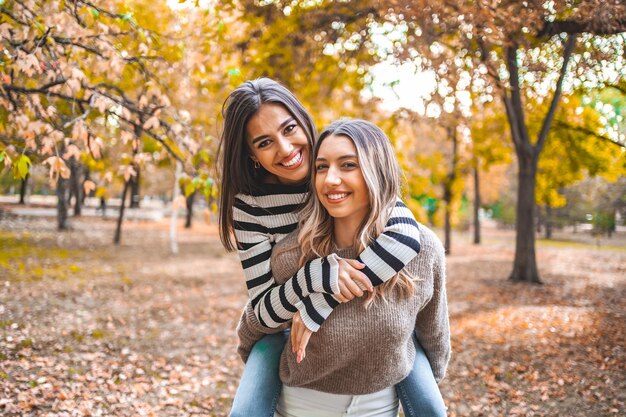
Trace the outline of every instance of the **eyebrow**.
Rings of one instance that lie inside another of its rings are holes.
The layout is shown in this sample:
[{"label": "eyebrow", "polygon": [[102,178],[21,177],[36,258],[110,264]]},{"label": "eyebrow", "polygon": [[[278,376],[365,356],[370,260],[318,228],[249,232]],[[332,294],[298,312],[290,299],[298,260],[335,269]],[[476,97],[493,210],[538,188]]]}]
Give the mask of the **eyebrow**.
[{"label": "eyebrow", "polygon": [[[339,160],[352,159],[356,159],[357,157],[357,155],[351,154],[346,154],[348,155],[344,155],[337,158]],[[316,159],[316,161],[327,161],[327,159],[323,157],[319,157],[319,155]]]},{"label": "eyebrow", "polygon": [[[292,117],[290,117],[283,121],[278,128],[278,130],[281,130],[289,124],[296,120]],[[269,135],[265,134],[252,139],[251,144],[253,145],[256,143],[269,137]]]}]

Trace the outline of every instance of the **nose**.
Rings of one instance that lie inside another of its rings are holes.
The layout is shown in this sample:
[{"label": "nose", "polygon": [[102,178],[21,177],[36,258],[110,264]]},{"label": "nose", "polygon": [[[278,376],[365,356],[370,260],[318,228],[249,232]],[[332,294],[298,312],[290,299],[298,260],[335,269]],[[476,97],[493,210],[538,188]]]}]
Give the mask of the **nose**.
[{"label": "nose", "polygon": [[341,179],[340,172],[336,169],[332,167],[329,167],[325,179],[325,183],[329,186],[337,186],[341,183]]},{"label": "nose", "polygon": [[290,140],[286,138],[282,137],[278,139],[279,152],[278,150],[280,156],[284,158],[285,157],[289,156],[293,151],[294,147]]}]

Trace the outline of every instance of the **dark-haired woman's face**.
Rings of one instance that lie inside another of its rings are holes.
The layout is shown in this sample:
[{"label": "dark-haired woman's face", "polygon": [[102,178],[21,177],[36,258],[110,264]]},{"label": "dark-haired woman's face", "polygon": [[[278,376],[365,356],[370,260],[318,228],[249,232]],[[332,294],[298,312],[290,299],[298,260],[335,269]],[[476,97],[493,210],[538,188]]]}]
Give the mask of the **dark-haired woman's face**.
[{"label": "dark-haired woman's face", "polygon": [[264,103],[259,110],[246,124],[247,140],[253,161],[257,162],[266,170],[275,177],[278,182],[285,184],[299,184],[307,178],[309,166],[310,145],[304,129],[299,125],[294,117],[282,105],[273,103]]}]

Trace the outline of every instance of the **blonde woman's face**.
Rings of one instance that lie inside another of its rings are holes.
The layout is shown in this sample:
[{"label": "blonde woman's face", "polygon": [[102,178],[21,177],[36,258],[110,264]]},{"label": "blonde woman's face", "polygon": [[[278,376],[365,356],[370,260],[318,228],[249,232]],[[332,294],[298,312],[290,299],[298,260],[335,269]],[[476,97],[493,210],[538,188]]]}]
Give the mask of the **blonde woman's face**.
[{"label": "blonde woman's face", "polygon": [[309,171],[309,165],[310,145],[304,130],[283,105],[271,103],[266,103],[261,106],[259,110],[248,122],[246,126],[247,136],[247,141],[253,161],[257,162],[266,170],[275,177],[278,182],[285,184],[295,184],[300,183],[306,179]]},{"label": "blonde woman's face", "polygon": [[348,137],[331,135],[322,141],[315,163],[315,187],[318,198],[326,209],[331,217],[351,220],[358,224],[369,214],[369,192],[359,162],[356,148],[352,140]]}]

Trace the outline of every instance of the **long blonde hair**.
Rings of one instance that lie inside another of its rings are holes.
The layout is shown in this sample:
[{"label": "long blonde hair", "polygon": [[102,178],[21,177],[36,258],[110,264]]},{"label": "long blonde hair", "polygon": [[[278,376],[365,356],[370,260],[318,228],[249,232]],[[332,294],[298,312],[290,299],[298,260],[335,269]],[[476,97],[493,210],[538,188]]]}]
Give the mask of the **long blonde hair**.
[{"label": "long blonde hair", "polygon": [[[400,192],[400,169],[394,151],[388,138],[383,131],[371,122],[355,119],[334,122],[322,132],[313,148],[311,160],[311,173],[315,176],[315,161],[319,152],[321,143],[331,135],[347,137],[354,143],[360,167],[369,192],[370,212],[359,227],[353,246],[356,253],[360,253],[382,233]],[[318,198],[313,179],[311,183],[313,189],[300,215],[301,221],[298,242],[302,252],[300,262],[301,266],[310,259],[327,256],[334,251],[335,247],[333,238],[334,220],[328,213]],[[413,294],[415,290],[414,280],[402,271],[390,280],[374,289],[364,301],[367,308],[378,298],[385,300],[385,294],[396,286],[405,297]]]}]

